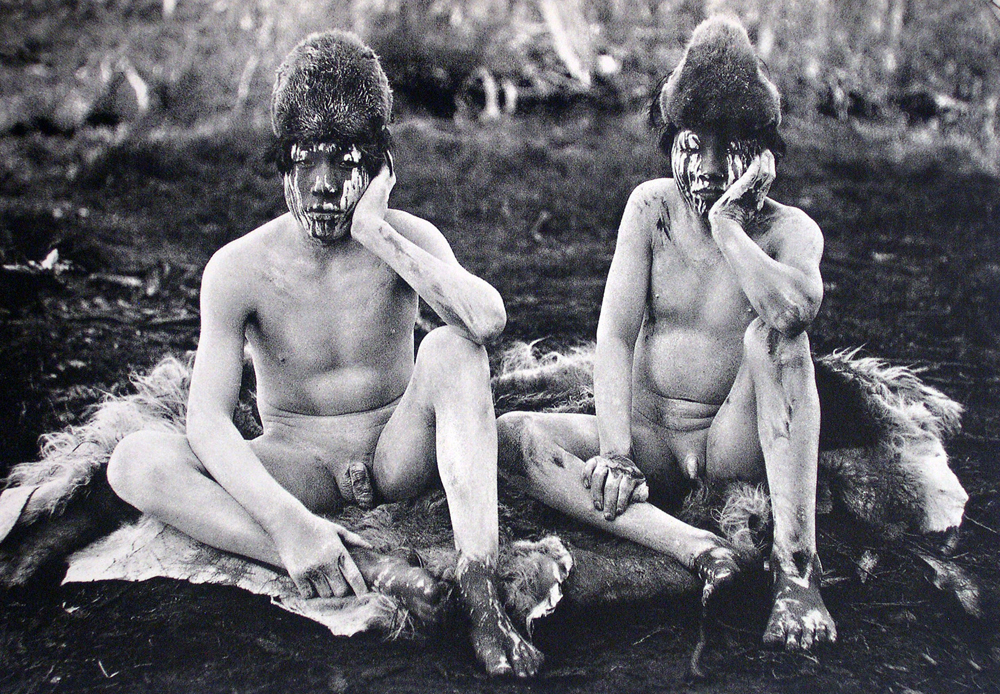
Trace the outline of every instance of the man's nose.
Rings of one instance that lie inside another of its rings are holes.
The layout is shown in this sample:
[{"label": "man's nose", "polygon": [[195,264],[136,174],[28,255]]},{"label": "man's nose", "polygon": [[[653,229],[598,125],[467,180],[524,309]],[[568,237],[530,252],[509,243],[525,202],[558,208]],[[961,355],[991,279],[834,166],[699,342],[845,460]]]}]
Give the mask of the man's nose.
[{"label": "man's nose", "polygon": [[339,194],[340,181],[334,168],[328,164],[324,163],[318,166],[314,173],[315,177],[310,191],[315,194]]},{"label": "man's nose", "polygon": [[704,147],[702,154],[702,165],[701,167],[703,175],[710,179],[725,179],[728,174],[728,169],[725,154],[721,147],[713,146]]}]

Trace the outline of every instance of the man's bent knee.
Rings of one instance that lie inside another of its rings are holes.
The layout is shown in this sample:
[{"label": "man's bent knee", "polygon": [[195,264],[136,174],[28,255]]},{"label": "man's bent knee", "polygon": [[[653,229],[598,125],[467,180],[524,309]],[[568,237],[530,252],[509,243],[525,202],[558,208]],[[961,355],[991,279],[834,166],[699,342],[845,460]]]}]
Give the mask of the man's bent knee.
[{"label": "man's bent knee", "polygon": [[167,470],[170,466],[168,460],[178,444],[187,444],[183,436],[166,434],[159,432],[139,431],[128,435],[119,442],[108,461],[107,474],[109,485],[118,496],[142,511],[155,500],[163,486],[163,476],[169,474]]},{"label": "man's bent knee", "polygon": [[811,370],[812,366],[809,338],[805,332],[790,337],[767,325],[759,316],[749,325],[744,334],[744,351],[746,359],[755,370],[761,367],[776,369],[781,373],[788,371]]},{"label": "man's bent knee", "polygon": [[485,348],[471,341],[455,328],[445,326],[431,331],[423,340],[418,351],[415,377],[429,378],[436,389],[448,389],[463,393],[467,392],[470,385],[478,385],[489,391],[489,360]]}]

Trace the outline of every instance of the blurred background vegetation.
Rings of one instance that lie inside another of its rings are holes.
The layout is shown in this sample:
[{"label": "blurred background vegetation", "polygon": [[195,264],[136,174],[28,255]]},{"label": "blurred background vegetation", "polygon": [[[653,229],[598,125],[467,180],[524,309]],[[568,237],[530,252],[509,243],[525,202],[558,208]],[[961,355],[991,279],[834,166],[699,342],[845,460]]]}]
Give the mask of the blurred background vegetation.
[{"label": "blurred background vegetation", "polygon": [[85,125],[114,125],[139,121],[194,126],[238,117],[264,123],[274,68],[289,48],[311,31],[334,27],[352,28],[370,42],[382,57],[402,107],[442,116],[489,118],[539,109],[554,110],[582,101],[616,111],[641,108],[658,80],[676,64],[693,27],[711,12],[732,11],[743,20],[783,94],[787,113],[807,120],[833,118],[903,128],[920,128],[959,141],[994,171],[1000,158],[1000,0],[507,0],[5,0],[0,6],[0,132],[70,133]]}]

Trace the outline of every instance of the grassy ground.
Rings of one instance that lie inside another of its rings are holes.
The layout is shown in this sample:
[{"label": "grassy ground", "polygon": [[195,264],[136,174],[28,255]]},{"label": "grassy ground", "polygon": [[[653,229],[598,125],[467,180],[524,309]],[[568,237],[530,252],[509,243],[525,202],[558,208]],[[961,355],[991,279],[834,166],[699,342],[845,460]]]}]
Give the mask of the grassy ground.
[{"label": "grassy ground", "polygon": [[[165,352],[193,349],[197,335],[197,293],[201,269],[213,250],[284,210],[279,183],[262,157],[265,128],[249,121],[196,131],[82,131],[70,139],[36,134],[0,137],[0,245],[5,263],[42,259],[53,246],[75,267],[55,280],[4,277],[0,297],[0,468],[35,456],[38,435],[77,420],[103,389],[120,389],[131,369],[149,365]],[[591,615],[563,614],[540,626],[535,640],[550,657],[544,676],[534,684],[494,683],[481,677],[462,638],[451,633],[391,644],[371,635],[346,641],[237,590],[170,583],[56,586],[51,582],[0,596],[0,690],[22,692],[130,691],[686,691],[685,663],[696,637],[697,613],[686,601]],[[811,334],[816,351],[859,345],[895,363],[925,365],[927,379],[967,406],[964,432],[950,445],[954,467],[971,495],[959,560],[995,590],[999,585],[1000,453],[1000,355],[996,317],[1000,304],[1000,189],[997,179],[978,172],[961,149],[919,142],[912,134],[790,123],[791,146],[772,195],[809,212],[826,232],[824,309]],[[392,203],[438,224],[465,265],[498,286],[511,317],[504,339],[542,339],[552,347],[592,340],[619,217],[630,189],[666,166],[638,118],[581,110],[556,119],[541,116],[483,126],[404,116],[395,126],[399,182]],[[825,593],[840,629],[841,643],[815,656],[784,655],[759,648],[766,603],[758,585],[736,596],[706,661],[714,677],[694,690],[726,692],[1000,692],[1000,644],[994,625],[969,620],[937,590],[913,558],[843,534],[826,520],[821,525],[821,553],[831,581]],[[869,544],[882,557],[873,580],[861,581],[854,561]]]}]

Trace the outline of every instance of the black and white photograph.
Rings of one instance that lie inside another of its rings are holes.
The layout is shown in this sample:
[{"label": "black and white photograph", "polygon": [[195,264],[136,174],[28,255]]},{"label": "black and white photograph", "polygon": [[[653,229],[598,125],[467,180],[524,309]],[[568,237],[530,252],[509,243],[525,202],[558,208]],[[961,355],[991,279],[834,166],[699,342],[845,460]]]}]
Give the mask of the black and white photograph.
[{"label": "black and white photograph", "polygon": [[15,694],[125,693],[399,693],[993,694],[1000,686],[1000,0],[0,0],[0,692]]}]

